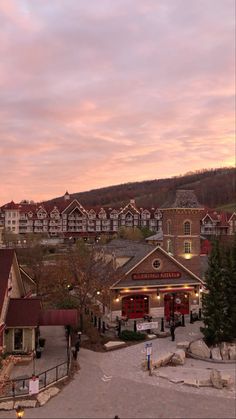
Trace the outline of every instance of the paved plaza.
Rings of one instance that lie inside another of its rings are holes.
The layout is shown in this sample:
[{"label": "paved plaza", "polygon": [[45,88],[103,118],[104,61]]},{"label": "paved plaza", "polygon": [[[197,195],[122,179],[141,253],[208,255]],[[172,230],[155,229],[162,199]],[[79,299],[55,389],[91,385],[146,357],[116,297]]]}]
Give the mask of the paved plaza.
[{"label": "paved plaza", "polygon": [[[145,357],[145,342],[107,353],[96,353],[82,348],[79,353],[79,363],[81,368],[74,378],[61,392],[44,406],[39,408],[25,410],[25,418],[113,418],[117,415],[121,418],[231,418],[236,417],[235,388],[235,364],[214,363],[187,358],[184,366],[172,367],[162,367],[152,376],[141,369],[141,364]],[[208,387],[195,388],[180,384],[175,384],[166,379],[159,376],[159,372],[170,378],[204,378],[208,376],[212,367],[231,375],[234,384],[231,389],[224,388],[220,390]],[[200,322],[191,325],[187,324],[185,328],[180,327],[176,329],[176,342],[171,342],[170,338],[155,339],[152,341],[153,347],[153,361],[163,353],[176,350],[176,343],[185,340],[192,340],[201,336],[199,330]],[[55,354],[55,362],[53,366],[53,351],[49,350],[50,339],[48,334],[46,349],[41,361],[42,366],[52,367],[67,354],[61,344],[60,355]],[[55,351],[57,346],[56,340],[65,342],[64,332],[63,328],[57,328],[57,339],[52,337]],[[14,417],[14,412],[4,412],[0,411],[0,418],[7,418]],[[18,374],[25,373],[27,367],[19,367]]]}]

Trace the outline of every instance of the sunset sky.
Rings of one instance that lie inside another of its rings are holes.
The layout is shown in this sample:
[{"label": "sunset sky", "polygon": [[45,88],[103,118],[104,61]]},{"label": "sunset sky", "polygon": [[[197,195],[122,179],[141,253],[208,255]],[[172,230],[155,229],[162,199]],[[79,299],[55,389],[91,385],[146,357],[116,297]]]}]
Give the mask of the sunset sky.
[{"label": "sunset sky", "polygon": [[235,164],[234,122],[235,68],[234,41],[235,19],[235,0],[0,0],[0,172],[1,182],[0,205],[13,200],[31,199],[39,201],[63,195],[66,190],[72,193],[122,183],[168,177],[204,168],[231,166]]}]

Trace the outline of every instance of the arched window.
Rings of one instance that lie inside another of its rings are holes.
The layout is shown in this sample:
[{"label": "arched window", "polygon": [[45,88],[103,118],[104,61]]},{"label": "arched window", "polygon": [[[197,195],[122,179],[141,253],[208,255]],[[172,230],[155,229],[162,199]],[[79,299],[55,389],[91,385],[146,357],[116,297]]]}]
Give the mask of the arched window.
[{"label": "arched window", "polygon": [[191,223],[189,221],[185,221],[184,224],[184,235],[191,235]]},{"label": "arched window", "polygon": [[167,234],[170,235],[171,233],[171,220],[167,220]]}]

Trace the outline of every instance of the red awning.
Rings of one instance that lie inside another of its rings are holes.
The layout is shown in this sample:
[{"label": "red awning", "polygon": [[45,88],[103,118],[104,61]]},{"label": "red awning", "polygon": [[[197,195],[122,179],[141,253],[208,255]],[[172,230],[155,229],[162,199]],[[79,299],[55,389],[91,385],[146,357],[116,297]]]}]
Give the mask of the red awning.
[{"label": "red awning", "polygon": [[77,327],[78,323],[78,311],[75,309],[65,309],[57,310],[51,309],[53,310],[49,310],[41,311],[39,319],[39,325],[43,326],[48,325],[54,326],[57,325],[62,325],[66,326],[69,325],[75,327]]}]

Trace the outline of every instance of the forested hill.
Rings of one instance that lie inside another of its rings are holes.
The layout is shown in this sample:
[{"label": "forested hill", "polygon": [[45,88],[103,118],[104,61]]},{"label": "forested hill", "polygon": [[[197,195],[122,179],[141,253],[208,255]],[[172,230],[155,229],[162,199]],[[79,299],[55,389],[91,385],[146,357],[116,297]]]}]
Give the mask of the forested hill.
[{"label": "forested hill", "polygon": [[[200,203],[208,207],[215,208],[224,205],[236,203],[236,187],[236,168],[222,168],[220,169],[203,170],[189,173],[185,175],[162,179],[158,179],[147,181],[127,183],[78,193],[71,194],[72,197],[76,198],[85,206],[110,206],[117,207],[125,204],[131,199],[135,199],[138,206],[149,207],[159,207],[174,194],[176,189],[190,189],[194,190]],[[56,202],[58,198],[52,200]]]}]

